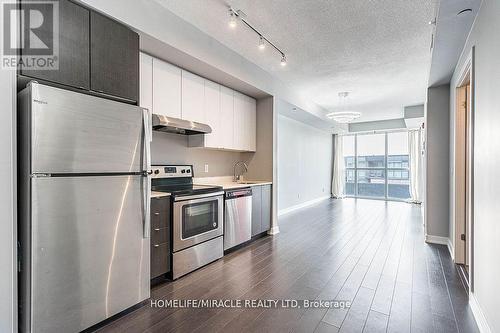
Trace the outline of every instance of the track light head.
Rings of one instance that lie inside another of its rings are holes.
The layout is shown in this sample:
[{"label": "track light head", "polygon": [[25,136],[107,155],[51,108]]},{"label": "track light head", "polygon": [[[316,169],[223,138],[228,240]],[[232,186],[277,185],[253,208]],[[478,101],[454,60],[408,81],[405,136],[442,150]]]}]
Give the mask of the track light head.
[{"label": "track light head", "polygon": [[265,49],[266,45],[265,46],[265,41],[262,35],[261,37],[260,35],[259,40],[258,48],[262,51]]},{"label": "track light head", "polygon": [[283,54],[282,55],[281,61],[280,63],[282,67],[286,66],[287,64],[286,56]]},{"label": "track light head", "polygon": [[235,29],[237,25],[237,16],[235,12],[231,9],[229,9],[229,16],[230,16],[228,24],[230,28]]}]

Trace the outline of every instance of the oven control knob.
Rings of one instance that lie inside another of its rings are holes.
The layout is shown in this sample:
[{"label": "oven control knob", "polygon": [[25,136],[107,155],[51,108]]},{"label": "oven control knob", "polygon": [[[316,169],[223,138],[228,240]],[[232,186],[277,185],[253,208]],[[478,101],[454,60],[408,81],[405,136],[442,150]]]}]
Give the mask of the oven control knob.
[{"label": "oven control knob", "polygon": [[191,170],[189,169],[187,169],[187,173],[191,173]]},{"label": "oven control knob", "polygon": [[217,225],[218,224],[214,222],[213,225],[213,227],[216,227]]},{"label": "oven control knob", "polygon": [[159,170],[157,168],[154,172],[154,174],[157,174],[155,175],[159,174]]},{"label": "oven control knob", "polygon": [[181,173],[185,173],[186,172],[183,168],[181,171]]}]

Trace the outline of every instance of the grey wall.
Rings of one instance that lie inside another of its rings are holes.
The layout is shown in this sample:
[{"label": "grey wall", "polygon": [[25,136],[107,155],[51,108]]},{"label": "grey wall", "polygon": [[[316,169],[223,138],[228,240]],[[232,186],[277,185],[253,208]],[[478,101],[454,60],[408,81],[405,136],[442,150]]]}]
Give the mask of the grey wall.
[{"label": "grey wall", "polygon": [[278,115],[278,210],[282,210],[308,202],[322,197],[329,196],[331,189],[333,142],[332,134],[302,123],[282,115]]},{"label": "grey wall", "polygon": [[404,118],[415,118],[424,117],[425,110],[424,109],[424,105],[415,105],[413,106],[408,106],[404,107]]},{"label": "grey wall", "polygon": [[273,101],[273,97],[257,100],[257,117],[256,121],[257,127],[257,149],[255,153],[243,153],[242,158],[247,161],[249,166],[248,171],[245,175],[246,178],[252,180],[265,180],[272,181],[273,177]]},{"label": "grey wall", "polygon": [[[188,136],[182,135],[159,132],[154,131],[151,149],[152,164],[190,164],[194,165],[194,172],[196,177],[228,176],[233,175],[233,165],[244,158],[243,154],[238,152],[222,151],[188,147]],[[204,170],[205,164],[208,164],[208,174]]]},{"label": "grey wall", "polygon": [[450,85],[440,85],[442,86],[428,88],[425,114],[426,118],[426,160],[425,215],[426,234],[435,236],[448,237],[449,233],[449,168],[450,160],[449,153],[450,119],[449,115]]},{"label": "grey wall", "polygon": [[[475,46],[474,83],[475,87],[474,100],[475,125],[474,132],[474,233],[473,278],[474,296],[486,319],[492,332],[500,332],[500,317],[498,313],[500,306],[500,266],[498,262],[500,251],[500,207],[499,203],[500,193],[500,178],[498,174],[500,167],[500,41],[497,34],[500,30],[500,0],[484,0],[474,24],[452,79],[451,86],[456,87],[462,70],[471,52],[473,46]],[[455,89],[452,89],[450,110],[451,114],[455,106]]]},{"label": "grey wall", "polygon": [[0,301],[0,332],[17,332],[17,285],[16,281],[17,277],[16,266],[16,213],[16,181],[15,132],[15,80],[14,73],[6,70],[0,70],[0,99],[1,103],[0,112],[0,173],[2,176],[2,182],[0,188]]}]

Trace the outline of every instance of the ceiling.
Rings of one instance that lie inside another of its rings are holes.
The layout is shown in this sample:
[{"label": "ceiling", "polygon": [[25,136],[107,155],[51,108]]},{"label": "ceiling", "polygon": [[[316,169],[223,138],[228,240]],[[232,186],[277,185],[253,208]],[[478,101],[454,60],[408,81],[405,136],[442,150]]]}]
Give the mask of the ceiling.
[{"label": "ceiling", "polygon": [[[435,31],[434,46],[432,54],[432,60],[428,86],[437,86],[449,83],[451,79],[472,25],[481,5],[481,0],[441,0],[439,6]],[[470,9],[472,10],[458,14],[465,9]]]},{"label": "ceiling", "polygon": [[[204,32],[259,66],[322,107],[330,111],[338,110],[338,92],[350,91],[349,109],[364,114],[357,121],[367,121],[398,118],[403,117],[403,106],[421,104],[425,99],[430,62],[431,27],[428,23],[435,15],[436,0],[296,0],[292,1],[286,0],[155,0],[166,8]],[[245,12],[247,20],[287,54],[288,66],[280,67],[280,55],[268,46],[263,52],[257,49],[258,36],[240,23],[234,31],[228,27],[228,5]]]}]

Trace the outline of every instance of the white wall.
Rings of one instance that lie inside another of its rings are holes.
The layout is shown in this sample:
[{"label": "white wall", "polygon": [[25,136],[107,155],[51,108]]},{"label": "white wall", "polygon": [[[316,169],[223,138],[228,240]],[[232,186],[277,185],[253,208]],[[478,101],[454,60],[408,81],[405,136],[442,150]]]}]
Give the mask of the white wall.
[{"label": "white wall", "polygon": [[[473,74],[475,87],[474,104],[475,119],[474,138],[475,143],[474,170],[474,230],[473,281],[474,297],[486,320],[492,332],[500,332],[500,316],[498,316],[500,305],[500,267],[498,260],[500,253],[500,207],[499,203],[500,193],[500,179],[499,175],[500,165],[500,40],[498,35],[500,28],[500,0],[484,0],[459,61],[451,82],[451,87],[457,86],[460,74],[471,53],[472,47],[475,46],[475,65]],[[455,89],[453,88],[450,98],[450,113],[452,114],[455,107]]]},{"label": "white wall", "polygon": [[0,99],[1,103],[0,112],[0,175],[2,175],[2,180],[0,188],[0,301],[0,332],[12,332],[17,331],[17,285],[16,281],[17,277],[16,266],[16,231],[16,186],[15,169],[16,165],[15,150],[15,83],[14,73],[4,70],[0,70]]},{"label": "white wall", "polygon": [[329,196],[331,188],[333,144],[332,134],[279,114],[278,119],[278,208],[280,212],[316,199]]},{"label": "white wall", "polygon": [[449,160],[449,130],[450,126],[449,111],[449,85],[440,85],[442,86],[428,88],[425,114],[426,120],[426,161],[425,214],[426,234],[441,237],[448,237],[449,233]]}]

